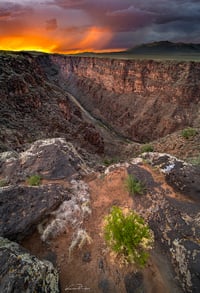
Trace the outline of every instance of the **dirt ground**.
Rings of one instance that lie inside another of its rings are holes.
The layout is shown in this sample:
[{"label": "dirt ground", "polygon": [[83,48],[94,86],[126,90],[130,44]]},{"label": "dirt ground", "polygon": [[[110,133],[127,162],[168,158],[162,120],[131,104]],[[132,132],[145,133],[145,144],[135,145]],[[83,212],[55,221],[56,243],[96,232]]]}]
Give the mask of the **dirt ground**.
[{"label": "dirt ground", "polygon": [[[42,258],[47,258],[54,262],[59,270],[61,291],[62,293],[71,291],[76,292],[89,292],[96,293],[104,292],[110,293],[114,292],[118,293],[133,292],[130,288],[125,288],[125,278],[138,270],[132,265],[126,266],[120,265],[119,260],[113,257],[106,246],[102,233],[103,219],[110,211],[112,206],[116,205],[124,209],[132,209],[134,204],[133,199],[124,188],[124,180],[127,175],[127,170],[123,166],[106,175],[102,174],[95,177],[97,178],[84,178],[89,185],[92,214],[87,217],[83,224],[84,228],[91,238],[91,242],[84,245],[81,249],[75,248],[70,257],[68,249],[72,240],[73,232],[69,228],[61,235],[52,241],[47,245],[41,242],[38,233],[36,233],[22,244],[34,254]],[[171,293],[169,281],[165,274],[167,270],[167,263],[152,253],[151,257],[146,268],[143,270],[145,293]],[[163,176],[154,172],[155,180],[162,180]]]}]

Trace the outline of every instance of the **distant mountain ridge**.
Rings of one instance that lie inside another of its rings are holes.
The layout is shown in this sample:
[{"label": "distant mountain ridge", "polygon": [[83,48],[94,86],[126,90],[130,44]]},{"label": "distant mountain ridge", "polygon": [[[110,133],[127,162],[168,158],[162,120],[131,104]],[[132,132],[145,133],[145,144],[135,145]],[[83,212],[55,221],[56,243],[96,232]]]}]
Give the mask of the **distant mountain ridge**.
[{"label": "distant mountain ridge", "polygon": [[158,42],[155,42],[139,45],[129,49],[122,53],[132,54],[155,53],[191,53],[200,53],[200,44],[187,43],[183,43],[181,42],[175,43],[167,41],[162,41]]}]

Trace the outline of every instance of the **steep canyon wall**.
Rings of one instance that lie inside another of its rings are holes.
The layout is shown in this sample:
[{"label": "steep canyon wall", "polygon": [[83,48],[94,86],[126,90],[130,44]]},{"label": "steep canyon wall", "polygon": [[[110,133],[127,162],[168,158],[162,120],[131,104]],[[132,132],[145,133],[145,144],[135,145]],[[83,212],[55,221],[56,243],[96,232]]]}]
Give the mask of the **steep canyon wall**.
[{"label": "steep canyon wall", "polygon": [[190,62],[142,60],[117,60],[107,58],[74,57],[55,55],[50,55],[51,62],[57,66],[68,89],[81,103],[81,104],[95,116],[114,128],[118,132],[128,138],[140,142],[144,142],[161,137],[187,126],[198,126],[200,114],[200,63]]}]

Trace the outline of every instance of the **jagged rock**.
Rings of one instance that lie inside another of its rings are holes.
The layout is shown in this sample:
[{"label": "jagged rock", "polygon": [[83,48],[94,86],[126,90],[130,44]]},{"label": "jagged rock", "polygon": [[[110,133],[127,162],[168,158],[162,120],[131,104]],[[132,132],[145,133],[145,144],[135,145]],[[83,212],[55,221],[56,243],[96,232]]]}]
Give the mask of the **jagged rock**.
[{"label": "jagged rock", "polygon": [[[155,182],[151,173],[140,165],[133,165],[128,167],[128,172],[135,175],[140,180],[145,181],[147,192],[142,196],[135,196],[134,201],[134,209],[144,217],[154,232],[156,242],[160,247],[164,254],[168,256],[182,288],[183,292],[189,293],[190,292],[195,293],[199,292],[200,284],[200,245],[199,241],[200,233],[199,219],[200,215],[199,206],[198,190],[193,187],[192,178],[190,186],[191,190],[187,193],[186,187],[181,188],[176,182],[185,183],[180,179],[184,177],[184,170],[186,170],[189,177],[190,171],[193,177],[195,170],[192,166],[185,163],[165,154],[151,153],[142,154],[142,157],[166,175],[166,178],[175,185],[177,190],[177,185],[180,192],[176,197],[168,188],[164,188],[159,182]],[[195,178],[199,179],[197,171]],[[173,175],[170,177],[171,171]]]},{"label": "jagged rock", "polygon": [[200,202],[200,167],[191,165],[186,163],[185,162],[167,154],[153,153],[148,153],[142,156],[152,164],[152,166],[159,167],[161,171],[165,174],[167,183],[173,187],[176,191],[180,192],[190,199]]},{"label": "jagged rock", "polygon": [[12,186],[8,187],[0,188],[0,212],[1,216],[0,227],[0,236],[8,238],[11,240],[20,240],[31,233],[36,226],[54,210],[65,200],[69,199],[69,195],[67,191],[60,186],[54,185],[48,185],[44,186],[36,187],[16,186]]},{"label": "jagged rock", "polygon": [[36,292],[47,293],[59,293],[58,278],[58,273],[50,262],[46,261],[42,261],[31,255],[23,248],[16,243],[10,241],[4,238],[0,237],[0,292],[13,293],[32,293]]},{"label": "jagged rock", "polygon": [[45,179],[69,179],[76,175],[85,174],[89,173],[89,168],[86,163],[84,159],[79,154],[71,143],[67,142],[62,138],[51,139],[41,140],[34,142],[28,150],[19,154],[15,152],[8,152],[0,154],[0,176],[3,178],[9,178],[10,183],[13,184],[26,180],[27,177],[31,175],[39,174]]}]

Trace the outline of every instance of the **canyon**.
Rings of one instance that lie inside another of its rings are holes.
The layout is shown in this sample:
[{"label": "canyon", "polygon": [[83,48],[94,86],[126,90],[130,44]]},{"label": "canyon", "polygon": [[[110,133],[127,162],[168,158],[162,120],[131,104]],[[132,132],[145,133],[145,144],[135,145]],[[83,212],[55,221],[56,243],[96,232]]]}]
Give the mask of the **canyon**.
[{"label": "canyon", "polygon": [[[199,158],[200,150],[200,62],[175,60],[125,59],[98,56],[72,56],[34,52],[7,52],[1,51],[0,56],[0,202],[1,219],[0,224],[0,291],[5,292],[27,292],[32,288],[28,285],[33,279],[32,291],[41,289],[41,292],[64,292],[68,291],[83,292],[87,290],[95,292],[197,293],[200,287],[199,270],[200,263],[199,252],[200,225],[199,221],[200,177],[200,166],[191,164],[189,160]],[[145,270],[138,269],[136,265],[123,266],[113,259],[103,240],[102,232],[103,220],[113,205],[117,205],[124,209],[134,210],[144,218],[154,233],[155,246],[150,254],[150,259]],[[146,188],[144,194],[131,197],[124,187],[124,179],[131,174],[143,182]],[[29,186],[27,178],[39,174],[42,182],[37,186]],[[188,139],[181,132],[189,127],[196,130]],[[143,146],[151,145],[151,152],[144,152]]]},{"label": "canyon", "polygon": [[[1,110],[1,147],[6,144],[13,147],[35,139],[52,136],[63,136],[70,140],[78,141],[82,148],[88,148],[94,152],[103,152],[103,141],[102,132],[95,128],[101,123],[107,128],[125,140],[141,143],[149,142],[165,136],[189,126],[198,128],[200,124],[200,103],[199,98],[200,86],[198,77],[200,73],[200,62],[169,61],[139,60],[116,60],[109,58],[72,57],[68,56],[24,52],[24,53],[1,54],[0,86],[2,105]],[[70,98],[68,94],[72,95],[97,122],[91,121]],[[9,141],[6,132],[10,132]]]}]

